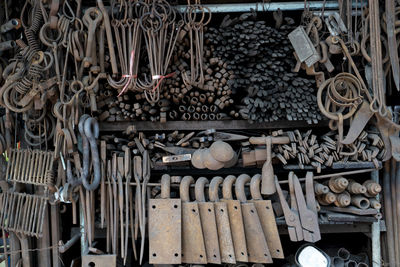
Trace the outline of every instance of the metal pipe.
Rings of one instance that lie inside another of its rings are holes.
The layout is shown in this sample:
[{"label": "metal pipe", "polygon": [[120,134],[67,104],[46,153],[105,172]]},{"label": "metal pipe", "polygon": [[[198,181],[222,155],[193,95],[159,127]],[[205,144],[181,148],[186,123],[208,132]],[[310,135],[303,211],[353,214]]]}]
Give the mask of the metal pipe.
[{"label": "metal pipe", "polygon": [[[67,241],[68,242],[59,246],[59,251],[60,253],[64,253],[69,249],[80,239],[81,235],[80,231],[79,233],[76,233],[71,239]],[[62,243],[62,241],[59,242]]]},{"label": "metal pipe", "polygon": [[389,266],[395,266],[395,260],[394,231],[394,227],[393,220],[395,212],[393,208],[392,198],[391,185],[391,161],[386,161],[384,165],[384,174],[383,178],[384,190],[384,198],[385,212],[386,230],[387,248],[388,252]]},{"label": "metal pipe", "polygon": [[[376,219],[378,220],[372,224],[372,267],[380,267],[381,265],[381,253],[380,232],[380,219]],[[379,183],[379,171],[375,171],[371,173],[371,178],[374,182]],[[375,198],[379,203],[379,193]],[[358,266],[363,266],[359,264]]]},{"label": "metal pipe", "polygon": [[398,163],[392,158],[391,163],[392,161],[391,172],[391,190],[392,199],[393,207],[392,205],[393,217],[393,221],[394,239],[395,259],[396,265],[400,260],[400,253],[399,248],[400,250],[399,239],[399,231],[398,224],[399,209],[400,203],[399,194],[400,192],[396,192],[399,187],[399,182],[397,176],[399,170],[398,169]]},{"label": "metal pipe", "polygon": [[51,259],[50,250],[46,249],[51,246],[50,245],[50,238],[49,219],[48,210],[46,207],[43,222],[42,239],[41,237],[38,241],[38,245],[41,250],[39,251],[39,255],[38,260],[39,266],[51,266]]},{"label": "metal pipe", "polygon": [[52,250],[53,267],[61,267],[59,253],[57,246],[58,246],[58,241],[60,240],[59,223],[59,204],[52,204],[50,205],[51,209],[51,231],[52,243],[53,247]]}]

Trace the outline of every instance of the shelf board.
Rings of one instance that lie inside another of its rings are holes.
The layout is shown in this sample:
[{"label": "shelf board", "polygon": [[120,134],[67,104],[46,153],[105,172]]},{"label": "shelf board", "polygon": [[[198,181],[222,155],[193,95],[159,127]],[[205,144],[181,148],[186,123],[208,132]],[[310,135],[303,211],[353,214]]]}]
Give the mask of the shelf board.
[{"label": "shelf board", "polygon": [[[263,3],[259,2],[255,3],[238,3],[212,4],[208,4],[202,5],[209,8],[212,13],[225,13],[246,12],[250,12],[253,8],[253,10],[264,11],[275,11],[279,9],[285,11],[304,10],[304,1],[292,1],[288,2],[269,2]],[[339,9],[339,5],[337,1],[327,1],[324,6],[324,1],[310,1],[306,4],[308,4],[310,10],[320,10],[324,7],[326,10]],[[356,7],[360,8],[366,4],[362,3],[353,3],[353,8]],[[186,8],[186,5],[181,5],[177,7],[180,12],[184,12]]]},{"label": "shelf board", "polygon": [[246,120],[223,120],[219,121],[168,121],[165,123],[145,121],[134,121],[112,122],[100,122],[100,131],[106,132],[125,131],[127,127],[134,126],[137,131],[172,131],[177,130],[188,131],[212,129],[221,130],[250,130],[273,129],[307,128],[327,127],[329,122],[327,121],[321,121],[317,124],[309,124],[305,121],[281,121],[261,123],[251,123]]},{"label": "shelf board", "polygon": [[[166,165],[161,162],[156,162],[151,171],[158,172],[164,172],[168,171],[169,174],[174,175],[186,175],[189,170],[192,175],[230,175],[246,173],[249,174],[255,174],[261,172],[261,168],[255,166],[245,167],[241,166],[241,162],[239,160],[239,165],[231,168],[224,168],[215,171],[206,169],[197,169],[189,165],[189,163],[185,165]],[[335,162],[332,167],[323,167],[322,169],[323,171],[336,170],[345,170],[368,169],[374,169],[375,165],[371,162]],[[315,168],[311,166],[306,166],[302,170],[298,165],[292,164],[281,167],[280,165],[274,166],[274,173],[280,173],[290,171],[315,171]],[[379,162],[379,169],[383,168],[382,167],[382,162]]]}]

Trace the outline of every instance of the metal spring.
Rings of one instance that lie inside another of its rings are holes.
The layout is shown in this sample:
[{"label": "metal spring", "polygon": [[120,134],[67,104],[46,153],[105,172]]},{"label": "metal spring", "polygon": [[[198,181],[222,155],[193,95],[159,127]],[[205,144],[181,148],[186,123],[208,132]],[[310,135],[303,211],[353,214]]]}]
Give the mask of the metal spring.
[{"label": "metal spring", "polygon": [[38,41],[35,36],[35,33],[29,28],[30,29],[25,29],[25,35],[29,46],[31,51],[35,51],[35,52],[40,50],[40,46]]},{"label": "metal spring", "polygon": [[14,88],[15,88],[16,91],[21,94],[24,95],[27,93],[32,86],[32,81],[28,79],[27,75],[26,75],[19,81],[18,81]]},{"label": "metal spring", "polygon": [[51,170],[47,170],[46,175],[46,182],[48,186],[53,186],[54,184],[55,178],[54,180],[55,175],[53,170],[49,169]]},{"label": "metal spring", "polygon": [[21,49],[25,49],[27,46],[27,45],[22,39],[18,39],[15,41],[19,48],[20,47]]},{"label": "metal spring", "polygon": [[44,69],[41,65],[37,64],[32,64],[28,72],[28,77],[29,75],[31,79],[35,81],[39,81],[41,79]]},{"label": "metal spring", "polygon": [[34,7],[33,8],[33,13],[32,17],[31,26],[28,28],[34,33],[38,33],[43,23],[43,19],[42,12],[39,5],[39,1],[34,2],[36,3]]}]

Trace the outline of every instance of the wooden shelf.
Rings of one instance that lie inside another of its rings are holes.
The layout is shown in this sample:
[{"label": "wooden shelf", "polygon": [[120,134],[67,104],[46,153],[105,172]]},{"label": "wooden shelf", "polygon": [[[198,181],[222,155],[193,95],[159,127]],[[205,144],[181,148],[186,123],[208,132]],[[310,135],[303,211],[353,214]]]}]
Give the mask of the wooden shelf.
[{"label": "wooden shelf", "polygon": [[251,123],[246,120],[222,120],[220,121],[168,121],[165,123],[145,121],[139,121],[107,122],[100,122],[100,131],[107,132],[116,132],[125,131],[130,126],[134,126],[137,131],[172,131],[177,130],[188,131],[212,129],[221,130],[251,130],[274,129],[306,128],[328,127],[328,121],[321,121],[317,124],[309,124],[305,121],[281,121],[261,123]]},{"label": "wooden shelf", "polygon": [[[186,175],[189,171],[193,175],[230,175],[246,173],[251,174],[261,173],[261,169],[255,166],[249,167],[243,167],[239,161],[239,165],[231,168],[223,168],[216,171],[205,169],[197,169],[192,167],[188,164],[179,166],[170,166],[162,164],[162,162],[156,162],[152,169],[152,172],[164,172],[168,171],[169,174],[174,175]],[[324,167],[321,169],[325,171],[334,170],[345,170],[368,169],[374,169],[375,165],[371,162],[335,162],[332,167]],[[281,167],[283,166],[278,165],[274,166],[274,173],[280,173],[290,171],[306,171],[315,170],[315,168],[311,166],[306,166],[302,170],[298,165],[292,164]],[[379,169],[383,168],[382,167],[382,162],[379,162]]]}]

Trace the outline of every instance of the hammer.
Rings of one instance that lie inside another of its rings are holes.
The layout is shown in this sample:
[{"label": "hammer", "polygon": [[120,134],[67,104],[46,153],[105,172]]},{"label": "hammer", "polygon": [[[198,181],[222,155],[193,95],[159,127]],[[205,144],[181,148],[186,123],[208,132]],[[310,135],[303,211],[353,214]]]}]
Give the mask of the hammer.
[{"label": "hammer", "polygon": [[265,137],[251,137],[248,141],[252,144],[262,145],[266,144],[267,154],[267,159],[264,164],[262,168],[262,174],[261,193],[264,195],[271,195],[275,193],[276,189],[274,181],[274,173],[272,163],[272,144],[286,144],[290,143],[289,137],[285,136],[274,137],[272,136],[267,136]]}]

